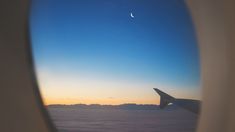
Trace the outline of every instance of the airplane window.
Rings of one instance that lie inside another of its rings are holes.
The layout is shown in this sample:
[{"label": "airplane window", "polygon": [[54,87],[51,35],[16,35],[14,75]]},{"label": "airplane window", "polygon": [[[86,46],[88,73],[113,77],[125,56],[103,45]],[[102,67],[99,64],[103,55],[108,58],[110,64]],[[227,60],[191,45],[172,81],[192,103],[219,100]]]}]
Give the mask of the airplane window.
[{"label": "airplane window", "polygon": [[37,77],[41,93],[45,106],[49,113],[53,122],[60,132],[76,131],[97,132],[125,132],[129,131],[152,132],[192,132],[196,130],[197,120],[199,116],[200,102],[200,72],[199,53],[193,23],[186,5],[183,0],[77,0],[62,0],[58,1],[54,0],[44,1],[33,0],[31,9],[30,20],[30,27],[32,46],[36,69]]}]

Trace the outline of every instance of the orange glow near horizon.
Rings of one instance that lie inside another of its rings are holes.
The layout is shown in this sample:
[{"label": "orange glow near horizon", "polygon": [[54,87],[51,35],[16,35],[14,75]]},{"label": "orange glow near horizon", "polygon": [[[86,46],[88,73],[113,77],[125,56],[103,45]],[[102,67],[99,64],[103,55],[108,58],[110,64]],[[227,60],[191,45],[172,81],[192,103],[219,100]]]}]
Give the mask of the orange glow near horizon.
[{"label": "orange glow near horizon", "polygon": [[[169,85],[160,84],[152,82],[139,81],[127,80],[129,81],[118,79],[114,80],[109,78],[102,79],[97,77],[97,79],[75,76],[63,74],[64,75],[57,74],[53,74],[49,72],[42,71],[38,72],[39,78],[39,84],[40,90],[44,104],[45,105],[60,104],[64,104],[68,105],[73,104],[92,104],[111,105],[115,105],[131,103],[140,104],[159,104],[160,100],[159,95],[152,88],[157,87],[163,91],[174,97],[179,98],[200,99],[200,93],[199,89],[182,86],[178,87]],[[194,91],[189,89],[194,89]]]},{"label": "orange glow near horizon", "polygon": [[130,103],[141,104],[154,104],[158,105],[160,103],[160,99],[156,98],[156,100],[143,100],[129,101],[113,99],[107,99],[87,100],[82,101],[78,99],[49,99],[45,98],[43,99],[44,105],[47,105],[60,104],[64,105],[81,104],[85,104],[89,105],[92,104],[109,105],[117,105]]}]

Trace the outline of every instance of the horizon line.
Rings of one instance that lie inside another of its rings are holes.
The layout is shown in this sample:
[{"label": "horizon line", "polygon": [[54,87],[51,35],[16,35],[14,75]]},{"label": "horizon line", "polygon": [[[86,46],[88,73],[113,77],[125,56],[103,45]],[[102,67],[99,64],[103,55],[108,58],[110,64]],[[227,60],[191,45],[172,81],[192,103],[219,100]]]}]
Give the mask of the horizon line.
[{"label": "horizon line", "polygon": [[155,105],[159,106],[159,104],[142,104],[132,103],[128,103],[114,104],[100,104],[96,103],[92,104],[78,103],[74,103],[72,104],[44,104],[44,106],[59,105],[64,105],[68,106],[77,105],[88,105],[86,106],[94,105],[107,106],[107,105],[112,106],[127,105]]}]

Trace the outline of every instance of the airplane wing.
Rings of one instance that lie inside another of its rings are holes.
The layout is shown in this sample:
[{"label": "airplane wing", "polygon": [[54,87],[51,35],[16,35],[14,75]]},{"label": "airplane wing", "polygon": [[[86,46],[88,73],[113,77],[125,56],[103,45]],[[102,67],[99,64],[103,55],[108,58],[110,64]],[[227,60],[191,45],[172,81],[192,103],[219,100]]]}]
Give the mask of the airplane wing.
[{"label": "airplane wing", "polygon": [[169,103],[172,103],[177,105],[183,108],[196,114],[199,114],[200,109],[201,101],[197,100],[187,99],[178,99],[171,96],[167,94],[156,88],[152,88],[160,95],[160,108],[162,109],[166,107]]}]

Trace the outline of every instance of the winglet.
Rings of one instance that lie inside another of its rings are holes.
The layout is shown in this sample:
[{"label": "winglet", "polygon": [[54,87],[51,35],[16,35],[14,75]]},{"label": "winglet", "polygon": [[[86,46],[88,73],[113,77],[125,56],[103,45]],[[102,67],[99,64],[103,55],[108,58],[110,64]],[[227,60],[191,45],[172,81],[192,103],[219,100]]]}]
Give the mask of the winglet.
[{"label": "winglet", "polygon": [[173,103],[175,99],[175,98],[167,94],[156,88],[152,88],[160,95],[160,108],[162,109],[166,107],[169,103]]}]

